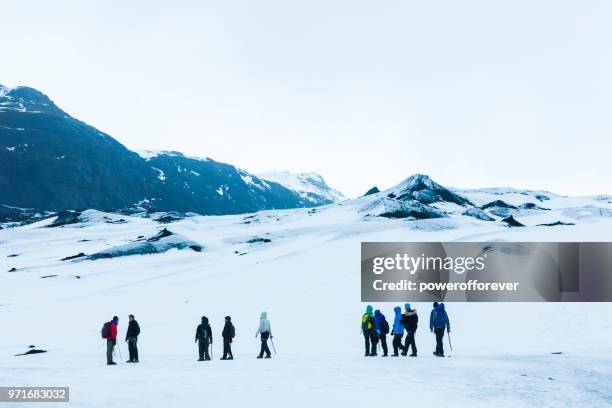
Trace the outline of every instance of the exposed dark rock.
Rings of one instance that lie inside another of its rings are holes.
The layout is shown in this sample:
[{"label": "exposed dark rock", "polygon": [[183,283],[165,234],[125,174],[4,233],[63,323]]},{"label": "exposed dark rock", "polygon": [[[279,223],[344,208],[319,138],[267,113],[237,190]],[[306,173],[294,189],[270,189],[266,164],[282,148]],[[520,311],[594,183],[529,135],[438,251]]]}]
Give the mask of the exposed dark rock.
[{"label": "exposed dark rock", "polygon": [[555,221],[557,222],[549,223],[539,224],[536,226],[565,226],[576,225],[573,223],[568,223],[560,221]]},{"label": "exposed dark rock", "polygon": [[[39,221],[49,217],[51,213],[32,208],[22,208],[1,204],[0,205],[0,223],[13,223],[17,225],[24,225]],[[4,229],[1,225],[0,229]]]},{"label": "exposed dark rock", "polygon": [[159,241],[159,240],[170,236],[175,234],[165,228],[161,229],[157,234],[152,237],[148,238],[146,241],[148,242],[152,242]]},{"label": "exposed dark rock", "polygon": [[112,224],[124,224],[128,222],[124,219],[122,218],[120,219],[115,220],[111,219],[107,219],[106,218],[105,223]]},{"label": "exposed dark rock", "polygon": [[462,213],[462,215],[471,217],[485,221],[494,221],[494,218],[490,217],[490,216],[480,209],[476,207],[472,207],[467,209]]},{"label": "exposed dark rock", "polygon": [[49,228],[58,227],[66,225],[75,224],[81,222],[80,217],[82,213],[81,211],[68,210],[64,210],[56,214],[57,218],[50,224],[45,227]]},{"label": "exposed dark rock", "polygon": [[154,218],[154,221],[161,223],[170,223],[182,220],[186,217],[185,216],[176,212],[172,211],[164,214],[156,218]]},{"label": "exposed dark rock", "polygon": [[267,243],[271,242],[271,240],[267,238],[256,237],[246,241],[246,242],[251,244],[254,243]]},{"label": "exposed dark rock", "polygon": [[376,186],[375,186],[371,188],[363,195],[366,196],[379,193],[380,191],[378,187]]},{"label": "exposed dark rock", "polygon": [[[14,355],[17,356],[21,356],[37,354],[45,353],[48,351],[46,350],[31,348],[31,349],[24,353]],[[32,347],[34,346],[29,346]]]},{"label": "exposed dark rock", "polygon": [[540,201],[546,201],[551,199],[548,196],[540,194],[539,194],[534,197]]},{"label": "exposed dark rock", "polygon": [[446,216],[443,212],[427,205],[422,204],[413,200],[395,203],[397,205],[387,205],[385,210],[379,216],[387,218],[408,218],[421,219],[442,218]]},{"label": "exposed dark rock", "polygon": [[472,204],[467,199],[451,191],[430,179],[428,176],[421,174],[416,174],[411,176],[394,188],[392,194],[396,195],[397,199],[401,201],[410,200],[414,200],[422,204],[431,204],[439,202],[448,202],[463,206]]},{"label": "exposed dark rock", "polygon": [[86,256],[82,251],[81,253],[63,258],[60,260],[63,261],[70,260]]},{"label": "exposed dark rock", "polygon": [[529,203],[526,203],[519,205],[518,209],[535,210],[541,210],[548,211],[551,209],[547,208],[544,208],[539,206],[534,203],[527,202]]},{"label": "exposed dark rock", "polygon": [[524,227],[525,225],[517,221],[513,216],[509,216],[509,217],[503,219],[502,222],[505,222],[508,226],[515,227]]},{"label": "exposed dark rock", "polygon": [[56,277],[59,275],[54,274],[52,275],[47,275],[39,277],[42,279]]},{"label": "exposed dark rock", "polygon": [[517,207],[507,203],[501,200],[497,200],[490,202],[480,207],[482,209],[494,208],[495,207],[500,208],[513,209],[517,209]]},{"label": "exposed dark rock", "polygon": [[9,272],[15,272],[18,270],[14,267],[12,267],[12,268],[7,271]]}]

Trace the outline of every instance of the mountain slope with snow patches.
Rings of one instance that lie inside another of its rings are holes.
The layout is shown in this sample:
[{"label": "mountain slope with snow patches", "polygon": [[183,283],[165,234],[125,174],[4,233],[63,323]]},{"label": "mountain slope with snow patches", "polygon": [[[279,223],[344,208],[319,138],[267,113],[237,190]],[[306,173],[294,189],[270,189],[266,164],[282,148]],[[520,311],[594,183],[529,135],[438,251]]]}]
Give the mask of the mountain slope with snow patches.
[{"label": "mountain slope with snow patches", "polygon": [[0,175],[0,205],[34,209],[40,212],[90,208],[115,211],[123,210],[192,212],[202,214],[234,214],[270,209],[312,207],[330,202],[309,193],[298,192],[273,182],[266,182],[251,174],[232,165],[188,156],[178,152],[145,152],[138,154],[130,150],[109,135],[70,116],[54,104],[49,97],[32,88],[20,87],[11,89],[0,86]]},{"label": "mountain slope with snow patches", "polygon": [[337,190],[329,186],[325,181],[322,176],[316,173],[291,173],[284,170],[279,172],[268,172],[259,174],[260,178],[278,183],[295,192],[301,196],[303,200],[314,205],[323,205],[343,201],[347,199],[344,195]]}]

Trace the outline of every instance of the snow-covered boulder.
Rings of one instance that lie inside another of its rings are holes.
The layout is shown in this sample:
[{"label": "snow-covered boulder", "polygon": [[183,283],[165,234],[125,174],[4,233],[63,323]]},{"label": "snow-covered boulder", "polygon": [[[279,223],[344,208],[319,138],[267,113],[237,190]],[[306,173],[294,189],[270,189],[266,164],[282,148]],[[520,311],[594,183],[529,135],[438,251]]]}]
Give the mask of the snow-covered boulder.
[{"label": "snow-covered boulder", "polygon": [[368,209],[365,209],[369,215],[374,215],[387,218],[403,218],[422,219],[441,218],[446,217],[446,214],[442,211],[430,206],[421,203],[415,200],[407,200],[403,201],[387,198],[383,198],[376,201],[373,206]]},{"label": "snow-covered boulder", "polygon": [[203,247],[199,244],[181,235],[172,232],[164,228],[159,233],[152,237],[147,239],[140,239],[128,244],[118,246],[101,251],[88,256],[87,259],[92,260],[107,258],[112,258],[125,256],[153,254],[166,252],[171,249],[184,249],[188,248],[198,252],[202,251]]},{"label": "snow-covered boulder", "polygon": [[476,207],[472,207],[467,209],[462,213],[462,215],[472,217],[480,220],[487,221],[494,221],[494,219],[485,212],[482,210]]}]

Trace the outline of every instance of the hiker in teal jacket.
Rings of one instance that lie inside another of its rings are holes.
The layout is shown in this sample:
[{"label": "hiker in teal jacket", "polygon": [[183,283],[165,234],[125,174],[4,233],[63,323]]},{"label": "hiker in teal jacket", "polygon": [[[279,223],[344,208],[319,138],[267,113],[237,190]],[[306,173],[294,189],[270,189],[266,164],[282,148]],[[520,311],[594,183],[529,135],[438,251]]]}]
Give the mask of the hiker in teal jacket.
[{"label": "hiker in teal jacket", "polygon": [[371,305],[367,305],[365,313],[362,315],[361,322],[361,332],[363,333],[365,342],[365,356],[376,356],[376,337],[374,323],[373,307]]}]

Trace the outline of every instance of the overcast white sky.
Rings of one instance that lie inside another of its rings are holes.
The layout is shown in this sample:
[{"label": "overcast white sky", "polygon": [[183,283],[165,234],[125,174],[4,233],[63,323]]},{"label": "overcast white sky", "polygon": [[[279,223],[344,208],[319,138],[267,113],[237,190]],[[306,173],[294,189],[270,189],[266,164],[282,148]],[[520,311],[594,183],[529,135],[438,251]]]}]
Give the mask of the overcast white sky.
[{"label": "overcast white sky", "polygon": [[316,171],[348,196],[360,195],[373,185],[388,188],[414,172],[426,173],[442,184],[459,187],[510,186],[549,190],[566,194],[612,193],[612,141],[612,2],[606,1],[316,1],[184,1],[180,2],[128,1],[0,1],[2,33],[0,37],[0,84],[33,86],[50,96],[62,109],[115,137],[131,149],[172,149],[231,163],[253,173],[270,170]]}]

